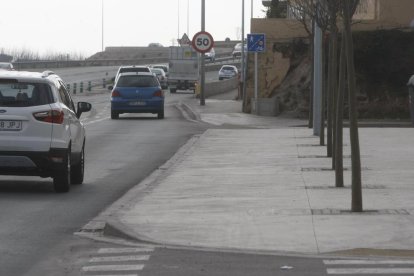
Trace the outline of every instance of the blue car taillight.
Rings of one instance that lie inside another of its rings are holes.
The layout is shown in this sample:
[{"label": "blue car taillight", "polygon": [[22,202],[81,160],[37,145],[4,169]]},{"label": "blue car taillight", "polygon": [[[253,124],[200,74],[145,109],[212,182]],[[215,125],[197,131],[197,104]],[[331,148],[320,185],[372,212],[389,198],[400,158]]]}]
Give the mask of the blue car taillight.
[{"label": "blue car taillight", "polygon": [[112,90],[111,97],[121,97],[120,92],[116,90],[114,90],[113,92]]},{"label": "blue car taillight", "polygon": [[153,97],[164,97],[163,91],[162,90],[158,90],[153,93]]}]

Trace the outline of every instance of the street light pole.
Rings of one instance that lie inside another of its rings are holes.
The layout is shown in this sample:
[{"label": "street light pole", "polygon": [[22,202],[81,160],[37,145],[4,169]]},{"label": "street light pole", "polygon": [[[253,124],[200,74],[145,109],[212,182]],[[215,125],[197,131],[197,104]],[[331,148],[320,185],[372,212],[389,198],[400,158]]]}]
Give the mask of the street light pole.
[{"label": "street light pole", "polygon": [[102,33],[102,41],[101,50],[103,53],[104,49],[104,0],[102,0],[102,6],[101,4],[102,9],[101,11],[102,15],[101,13],[102,25],[101,23],[102,31],[101,29]]},{"label": "street light pole", "polygon": [[178,24],[177,39],[180,39],[180,0],[178,0],[178,7],[177,5],[178,11]]},{"label": "street light pole", "polygon": [[189,10],[190,7],[189,0],[187,0],[187,35],[190,36],[189,31],[189,17],[190,19]]},{"label": "street light pole", "polygon": [[243,112],[247,112],[247,101],[246,92],[245,85],[246,87],[245,78],[245,59],[244,36],[245,38],[244,30],[245,4],[245,0],[242,0],[242,36],[241,41],[242,45],[241,52],[241,78],[242,84],[243,84],[241,88],[242,88],[243,105],[242,108]]}]

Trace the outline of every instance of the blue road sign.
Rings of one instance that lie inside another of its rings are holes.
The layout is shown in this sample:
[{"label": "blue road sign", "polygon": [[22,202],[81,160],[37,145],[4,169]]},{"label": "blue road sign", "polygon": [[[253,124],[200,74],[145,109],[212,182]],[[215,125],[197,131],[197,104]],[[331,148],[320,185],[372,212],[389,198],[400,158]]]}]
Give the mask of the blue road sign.
[{"label": "blue road sign", "polygon": [[265,50],[265,34],[247,34],[247,48],[248,52],[264,52]]}]

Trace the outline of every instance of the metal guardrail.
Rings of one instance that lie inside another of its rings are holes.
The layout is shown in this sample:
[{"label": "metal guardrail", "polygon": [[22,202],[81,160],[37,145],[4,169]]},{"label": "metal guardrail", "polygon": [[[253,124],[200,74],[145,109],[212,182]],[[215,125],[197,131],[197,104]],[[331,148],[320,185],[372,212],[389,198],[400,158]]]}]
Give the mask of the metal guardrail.
[{"label": "metal guardrail", "polygon": [[152,63],[163,63],[168,62],[168,58],[162,57],[150,57],[152,58],[128,59],[116,59],[94,60],[82,60],[60,61],[40,61],[18,62],[14,62],[13,65],[17,70],[27,69],[46,68],[58,68],[77,67],[100,66],[112,66],[130,64],[135,64],[140,65]]},{"label": "metal guardrail", "polygon": [[[142,58],[140,59],[127,59],[121,60],[117,59],[99,60],[93,60],[71,61],[41,61],[21,62],[17,62],[13,63],[16,70],[35,69],[42,69],[46,68],[51,69],[61,68],[78,67],[101,66],[118,66],[132,64],[140,65],[160,63],[168,63],[168,58]],[[209,71],[218,70],[217,66],[218,67],[227,62],[230,64],[236,64],[240,62],[239,60],[232,57],[223,57],[219,58],[216,58],[215,62],[207,63],[206,66],[206,70]]]},{"label": "metal guardrail", "polygon": [[[168,63],[168,57],[145,57],[147,58],[123,59],[107,59],[85,60],[73,60],[51,61],[30,61],[14,62],[13,65],[17,70],[27,69],[46,68],[60,68],[77,67],[100,66],[112,66],[132,64],[141,65],[159,63]],[[216,62],[221,62],[230,60],[234,60],[233,57],[221,54],[217,55]]]}]

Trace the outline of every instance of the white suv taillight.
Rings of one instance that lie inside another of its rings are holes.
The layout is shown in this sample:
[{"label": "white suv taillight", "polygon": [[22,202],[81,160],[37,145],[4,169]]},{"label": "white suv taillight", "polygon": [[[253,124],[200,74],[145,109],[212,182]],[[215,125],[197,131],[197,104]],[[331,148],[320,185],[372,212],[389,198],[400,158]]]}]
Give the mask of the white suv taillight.
[{"label": "white suv taillight", "polygon": [[40,112],[33,113],[34,118],[40,121],[49,123],[62,124],[64,120],[64,112],[61,110],[54,109],[56,110],[52,110]]}]

